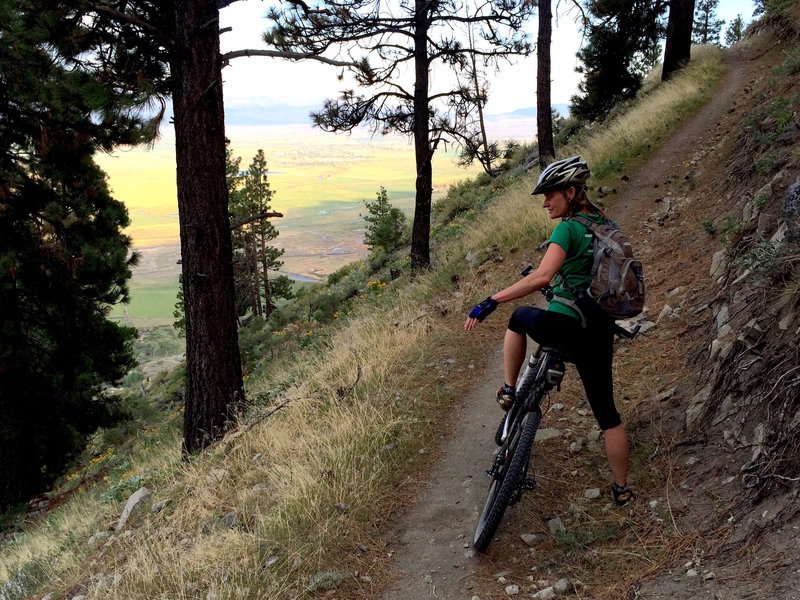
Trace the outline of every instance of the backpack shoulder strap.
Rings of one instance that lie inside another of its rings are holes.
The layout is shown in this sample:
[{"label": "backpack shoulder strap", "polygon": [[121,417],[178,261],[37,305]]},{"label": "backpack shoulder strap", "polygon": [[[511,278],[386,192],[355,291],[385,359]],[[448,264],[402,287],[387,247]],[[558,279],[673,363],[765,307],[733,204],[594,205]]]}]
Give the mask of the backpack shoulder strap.
[{"label": "backpack shoulder strap", "polygon": [[592,221],[584,216],[580,214],[575,214],[571,218],[582,224],[594,234],[596,230],[597,224]]}]

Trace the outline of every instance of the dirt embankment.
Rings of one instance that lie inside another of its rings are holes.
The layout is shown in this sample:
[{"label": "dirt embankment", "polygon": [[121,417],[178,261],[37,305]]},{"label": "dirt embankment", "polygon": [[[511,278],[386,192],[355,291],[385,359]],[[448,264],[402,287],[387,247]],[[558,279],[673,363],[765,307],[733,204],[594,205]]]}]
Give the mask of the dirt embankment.
[{"label": "dirt embankment", "polygon": [[[800,580],[794,566],[800,556],[797,538],[797,461],[798,330],[797,240],[791,241],[793,216],[785,211],[787,190],[799,176],[797,72],[775,78],[786,54],[768,26],[764,31],[726,56],[728,71],[710,103],[684,125],[628,183],[622,183],[611,214],[631,235],[647,267],[650,318],[657,324],[633,344],[619,344],[616,363],[617,400],[634,444],[631,482],[639,494],[632,510],[624,511],[610,505],[609,476],[597,432],[573,369],[561,393],[553,397],[543,425],[553,437],[536,443],[534,460],[539,486],[509,511],[486,556],[476,556],[470,547],[475,521],[484,501],[486,483],[481,476],[493,449],[491,437],[500,415],[492,400],[502,370],[500,348],[487,359],[486,383],[471,396],[456,415],[414,505],[395,519],[394,528],[384,539],[391,579],[378,598],[506,598],[509,594],[536,598],[560,581],[563,594],[584,598],[800,598]],[[564,525],[564,532],[550,533],[554,517]]]}]

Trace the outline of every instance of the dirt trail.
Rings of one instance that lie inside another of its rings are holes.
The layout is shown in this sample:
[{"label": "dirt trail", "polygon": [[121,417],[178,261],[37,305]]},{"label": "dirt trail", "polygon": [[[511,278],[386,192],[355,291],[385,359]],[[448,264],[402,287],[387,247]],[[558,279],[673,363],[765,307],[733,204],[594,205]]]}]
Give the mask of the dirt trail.
[{"label": "dirt trail", "polygon": [[[506,597],[492,576],[525,553],[519,546],[519,524],[508,524],[526,507],[522,505],[509,510],[488,557],[474,554],[471,544],[476,520],[485,500],[487,481],[483,473],[494,449],[492,438],[501,414],[492,400],[502,373],[502,354],[498,338],[498,349],[487,362],[485,383],[466,399],[438,451],[440,456],[414,506],[396,517],[396,530],[390,534],[388,545],[392,556],[388,565],[396,576],[392,586],[374,597],[380,600],[402,600],[488,597],[485,589],[494,589],[488,596]],[[621,184],[620,194],[610,211],[611,216],[636,239],[644,235],[640,226],[659,205],[665,181],[683,176],[700,140],[719,136],[720,118],[733,111],[735,95],[741,91],[744,74],[743,62],[735,54],[729,53],[726,58],[728,70],[710,101],[678,130],[627,184]],[[604,468],[603,452],[597,449],[593,461],[587,461],[583,469]],[[589,476],[578,473],[576,480],[585,481]],[[563,450],[551,452],[558,461]],[[626,408],[617,398],[624,418]],[[566,377],[578,379],[572,370]],[[502,549],[503,544],[510,544],[510,548]],[[584,422],[591,428],[590,418]]]}]

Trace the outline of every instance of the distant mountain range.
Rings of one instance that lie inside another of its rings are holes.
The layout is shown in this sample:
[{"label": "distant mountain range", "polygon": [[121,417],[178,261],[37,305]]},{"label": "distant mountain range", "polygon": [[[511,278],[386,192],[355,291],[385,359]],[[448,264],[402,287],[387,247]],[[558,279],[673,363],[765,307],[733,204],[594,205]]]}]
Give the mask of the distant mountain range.
[{"label": "distant mountain range", "polygon": [[[310,113],[320,110],[320,105],[292,106],[281,104],[270,104],[257,99],[253,99],[245,104],[240,100],[234,103],[225,103],[226,125],[271,125],[310,124]],[[506,122],[510,120],[535,120],[537,111],[535,107],[517,109],[511,112],[487,115],[487,122],[492,123]],[[568,115],[568,104],[554,104],[553,107],[563,116]]]}]

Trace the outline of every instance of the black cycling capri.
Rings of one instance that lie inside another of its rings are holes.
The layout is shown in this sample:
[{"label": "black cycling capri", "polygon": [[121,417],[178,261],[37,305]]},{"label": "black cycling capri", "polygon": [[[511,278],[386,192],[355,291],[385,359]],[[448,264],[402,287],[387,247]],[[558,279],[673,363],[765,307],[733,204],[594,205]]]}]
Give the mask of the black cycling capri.
[{"label": "black cycling capri", "polygon": [[527,334],[540,345],[553,347],[567,354],[571,362],[575,363],[580,376],[590,405],[601,430],[611,429],[621,424],[621,419],[614,402],[613,393],[612,361],[613,353],[613,332],[607,325],[590,325],[584,329],[579,320],[563,314],[527,306],[515,309],[509,321],[508,329],[522,335]]}]

